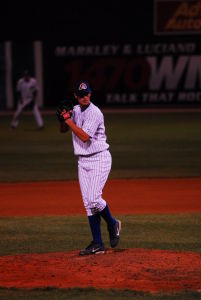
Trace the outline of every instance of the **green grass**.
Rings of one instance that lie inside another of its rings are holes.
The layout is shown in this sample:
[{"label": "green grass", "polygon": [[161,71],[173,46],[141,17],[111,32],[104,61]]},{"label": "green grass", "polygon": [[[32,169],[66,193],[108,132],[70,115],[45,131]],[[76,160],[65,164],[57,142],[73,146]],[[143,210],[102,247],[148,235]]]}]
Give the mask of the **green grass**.
[{"label": "green grass", "polygon": [[86,289],[78,289],[57,289],[35,290],[28,290],[28,291],[8,289],[0,289],[0,300],[28,300],[26,299],[33,300],[68,300],[66,299],[73,300],[77,299],[82,300],[92,300],[90,299],[99,300],[159,300],[186,300],[201,299],[201,294],[197,292],[187,292],[171,294],[157,294],[153,295],[146,293],[124,290],[126,291],[106,290],[98,290],[90,288]]},{"label": "green grass", "polygon": [[[87,217],[56,216],[52,217],[30,217],[0,218],[0,256],[19,253],[35,253],[58,252],[80,249],[87,245],[90,241],[91,237]],[[119,216],[122,222],[122,233],[121,237],[120,248],[138,248],[161,249],[193,251],[201,252],[201,241],[200,237],[201,227],[201,214],[186,215],[182,214],[178,215],[139,215]],[[108,234],[104,220],[102,223],[103,234],[103,238],[106,247],[109,247]]]},{"label": "green grass", "polygon": [[[122,113],[112,114],[108,112],[105,116],[106,132],[113,159],[113,164],[110,178],[139,178],[162,177],[188,177],[201,176],[201,122],[200,113],[167,113],[163,114],[151,113],[128,114]],[[58,124],[55,115],[44,115],[45,127],[45,131],[38,131],[34,120],[32,116],[23,115],[20,121],[20,125],[18,129],[13,131],[9,128],[11,117],[5,116],[1,116],[0,121],[0,138],[1,142],[0,153],[0,182],[21,181],[58,180],[65,179],[77,179],[77,160],[73,153],[71,134],[60,134],[58,130]]]}]

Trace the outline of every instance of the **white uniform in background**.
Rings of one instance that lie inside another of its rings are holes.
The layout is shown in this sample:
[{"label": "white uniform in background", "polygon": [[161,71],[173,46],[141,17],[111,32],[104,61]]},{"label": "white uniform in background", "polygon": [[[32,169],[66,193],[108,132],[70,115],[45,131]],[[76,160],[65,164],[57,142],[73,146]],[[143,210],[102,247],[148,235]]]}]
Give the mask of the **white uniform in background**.
[{"label": "white uniform in background", "polygon": [[29,77],[26,81],[24,77],[18,80],[17,85],[17,91],[20,95],[21,96],[19,100],[18,99],[18,104],[17,109],[14,115],[12,120],[11,125],[12,128],[16,128],[18,125],[20,116],[25,108],[29,105],[32,104],[33,108],[32,109],[36,122],[39,128],[42,129],[43,127],[43,120],[39,110],[37,102],[34,96],[34,94],[38,92],[38,87],[36,79],[32,77]]}]

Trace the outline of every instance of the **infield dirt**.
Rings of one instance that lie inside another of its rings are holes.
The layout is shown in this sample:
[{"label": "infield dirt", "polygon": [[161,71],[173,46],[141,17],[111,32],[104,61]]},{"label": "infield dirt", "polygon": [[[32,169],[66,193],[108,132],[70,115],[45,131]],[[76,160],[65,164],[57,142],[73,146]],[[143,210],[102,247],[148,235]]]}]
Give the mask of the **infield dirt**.
[{"label": "infield dirt", "polygon": [[150,292],[175,291],[181,291],[188,290],[197,291],[201,290],[201,254],[197,253],[177,252],[161,250],[135,249],[121,249],[121,251],[108,250],[106,254],[102,254],[83,257],[79,257],[78,251],[59,253],[37,254],[28,254],[0,257],[0,278],[1,286],[8,288],[43,288],[47,287],[66,288],[80,287],[83,288],[89,287],[111,289],[125,289]]},{"label": "infield dirt", "polygon": [[[111,209],[114,214],[126,214],[185,213],[201,212],[201,178],[187,178],[185,179],[140,179],[134,180],[130,179],[126,180],[108,180],[104,190],[103,196],[107,201]],[[38,182],[16,183],[4,183],[0,184],[0,216],[27,216],[50,215],[85,215],[85,212],[82,201],[78,181],[53,181],[51,182]]]}]

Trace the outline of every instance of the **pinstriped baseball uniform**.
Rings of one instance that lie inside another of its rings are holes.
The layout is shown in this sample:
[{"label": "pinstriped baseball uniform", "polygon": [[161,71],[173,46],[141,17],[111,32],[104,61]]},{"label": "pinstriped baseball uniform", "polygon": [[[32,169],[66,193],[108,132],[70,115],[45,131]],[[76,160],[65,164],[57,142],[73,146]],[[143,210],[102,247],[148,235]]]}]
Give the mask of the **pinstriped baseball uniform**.
[{"label": "pinstriped baseball uniform", "polygon": [[108,177],[109,173],[111,169],[112,160],[111,155],[109,151],[109,146],[106,140],[104,121],[104,117],[100,109],[91,102],[89,106],[82,112],[80,105],[76,105],[73,110],[72,120],[74,121],[77,126],[81,128],[90,136],[90,140],[83,142],[72,132],[72,136],[74,149],[74,153],[78,158],[78,174],[81,192],[85,208],[88,216],[90,216],[102,211],[106,205],[106,201],[102,197],[102,190]]},{"label": "pinstriped baseball uniform", "polygon": [[107,224],[111,248],[117,247],[120,239],[121,221],[114,219],[106,202],[102,197],[102,191],[111,169],[112,159],[109,150],[109,146],[106,140],[104,121],[103,115],[99,108],[90,101],[91,93],[91,89],[88,82],[81,80],[76,83],[74,93],[75,98],[79,104],[69,111],[64,106],[60,106],[57,110],[60,123],[60,132],[66,133],[69,126],[72,130],[72,136],[74,149],[74,153],[78,158],[78,174],[81,192],[84,204],[88,217],[91,232],[93,239],[91,243],[85,248],[80,250],[80,255],[85,255],[101,253],[105,253],[104,243],[102,242],[101,231],[101,219],[103,218]]}]

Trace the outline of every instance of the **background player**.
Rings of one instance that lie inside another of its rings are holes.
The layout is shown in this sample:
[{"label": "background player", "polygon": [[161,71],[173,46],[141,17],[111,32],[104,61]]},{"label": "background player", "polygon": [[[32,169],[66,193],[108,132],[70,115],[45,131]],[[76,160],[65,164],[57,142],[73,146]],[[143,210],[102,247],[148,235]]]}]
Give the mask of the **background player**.
[{"label": "background player", "polygon": [[18,102],[17,109],[13,117],[11,124],[11,128],[16,129],[19,123],[19,119],[22,113],[25,108],[31,106],[33,111],[34,116],[39,129],[43,129],[44,126],[42,117],[40,113],[36,99],[38,91],[38,86],[37,82],[35,78],[31,77],[28,70],[24,70],[24,76],[18,80],[16,91],[17,89],[17,94]]},{"label": "background player", "polygon": [[78,157],[78,175],[81,192],[84,204],[87,214],[93,239],[91,243],[84,249],[80,251],[80,255],[86,255],[91,254],[104,253],[105,250],[101,235],[101,217],[106,221],[109,234],[111,247],[116,247],[120,239],[121,222],[112,217],[108,206],[106,202],[102,197],[102,191],[108,177],[111,167],[112,160],[108,144],[106,141],[104,118],[102,113],[99,108],[90,101],[91,95],[91,90],[89,84],[85,81],[81,81],[76,84],[74,95],[79,104],[74,107],[70,112],[65,109],[60,107],[57,111],[59,117],[62,116],[61,120],[60,131],[65,132],[71,127],[74,150],[74,154]]}]

